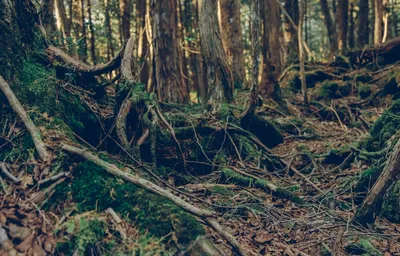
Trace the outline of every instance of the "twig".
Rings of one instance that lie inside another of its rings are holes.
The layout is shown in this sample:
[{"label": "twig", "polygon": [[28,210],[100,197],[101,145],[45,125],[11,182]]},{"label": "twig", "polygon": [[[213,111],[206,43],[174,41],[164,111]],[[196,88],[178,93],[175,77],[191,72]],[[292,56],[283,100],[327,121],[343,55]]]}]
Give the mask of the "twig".
[{"label": "twig", "polygon": [[41,185],[50,181],[54,181],[64,177],[70,176],[68,175],[71,173],[67,172],[62,172],[57,174],[56,174],[53,176],[39,181],[38,184]]},{"label": "twig", "polygon": [[6,166],[3,162],[0,162],[0,168],[5,175],[11,180],[16,183],[19,183],[20,181],[20,179],[19,179],[13,175],[9,172]]}]

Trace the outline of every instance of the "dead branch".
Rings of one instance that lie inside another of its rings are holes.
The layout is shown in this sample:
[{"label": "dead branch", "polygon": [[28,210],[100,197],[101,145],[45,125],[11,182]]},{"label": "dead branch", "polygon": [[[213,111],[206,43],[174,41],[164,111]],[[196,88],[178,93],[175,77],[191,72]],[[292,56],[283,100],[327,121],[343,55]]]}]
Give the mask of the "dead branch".
[{"label": "dead branch", "polygon": [[393,183],[397,181],[400,174],[400,140],[398,140],[380,176],[372,188],[369,192],[361,207],[358,211],[356,215],[355,219],[362,224],[374,222],[375,218],[375,214],[376,206],[387,190]]},{"label": "dead branch", "polygon": [[30,118],[18,100],[6,81],[0,75],[0,88],[3,92],[8,100],[12,108],[17,114],[21,119],[31,136],[39,156],[44,163],[48,164],[50,160],[49,154],[44,143],[40,132]]},{"label": "dead branch", "polygon": [[83,62],[72,57],[67,54],[60,49],[54,46],[50,46],[45,50],[49,55],[56,58],[64,63],[73,70],[83,73],[90,73],[94,75],[98,75],[110,72],[118,68],[121,64],[121,59],[125,48],[125,44],[119,51],[113,59],[108,62],[104,64],[100,64],[92,66],[88,65]]},{"label": "dead branch", "polygon": [[16,183],[19,183],[20,181],[20,179],[19,179],[10,173],[7,168],[5,164],[6,163],[0,162],[0,168],[5,175],[12,181]]},{"label": "dead branch", "polygon": [[62,150],[66,152],[78,155],[96,164],[101,167],[106,171],[113,175],[114,175],[156,194],[166,198],[189,213],[201,218],[217,232],[228,241],[233,248],[241,255],[246,255],[245,251],[241,247],[234,237],[223,229],[214,219],[215,213],[211,211],[199,208],[189,203],[177,196],[176,196],[169,191],[147,180],[142,178],[137,175],[133,175],[129,173],[123,171],[118,168],[114,165],[106,162],[102,160],[88,150],[79,148],[66,144],[62,144]]}]

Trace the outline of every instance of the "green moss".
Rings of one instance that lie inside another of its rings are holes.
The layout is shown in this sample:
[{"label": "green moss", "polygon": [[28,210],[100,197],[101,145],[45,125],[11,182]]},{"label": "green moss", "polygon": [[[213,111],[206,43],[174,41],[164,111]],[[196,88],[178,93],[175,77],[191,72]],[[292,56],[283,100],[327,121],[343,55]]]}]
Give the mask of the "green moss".
[{"label": "green moss", "polygon": [[382,206],[381,211],[381,215],[383,216],[389,220],[396,223],[400,223],[400,181],[398,181],[389,189],[384,197]]},{"label": "green moss", "polygon": [[358,92],[358,96],[362,99],[364,99],[370,96],[372,92],[372,86],[368,84],[362,84],[357,87]]},{"label": "green moss", "polygon": [[367,150],[372,151],[376,151],[380,150],[384,147],[386,142],[397,132],[400,127],[400,100],[395,100],[397,101],[393,101],[392,106],[381,115],[375,122],[371,128],[370,133],[370,138],[367,142]]},{"label": "green moss", "polygon": [[351,255],[355,255],[372,256],[379,256],[383,255],[379,250],[375,248],[375,247],[368,238],[362,238],[360,239],[359,239],[358,243],[351,243],[345,246],[345,250]]},{"label": "green moss", "polygon": [[318,88],[317,89],[315,93],[315,97],[317,100],[326,99],[330,99],[335,97],[339,84],[338,86],[338,82],[334,81],[326,81]]},{"label": "green moss", "polygon": [[288,199],[295,203],[301,204],[305,202],[300,198],[291,193],[290,191],[282,188],[277,188],[276,191],[271,191],[269,187],[269,185],[272,183],[264,179],[255,179],[248,177],[242,175],[228,168],[224,168],[221,170],[222,174],[222,179],[226,182],[248,187],[254,187],[265,190],[270,191],[275,195],[279,197]]},{"label": "green moss", "polygon": [[103,211],[109,207],[120,213],[127,218],[135,222],[135,224],[143,230],[147,230],[154,236],[162,237],[174,232],[180,244],[188,244],[198,236],[204,233],[203,228],[196,219],[171,202],[159,196],[109,175],[101,168],[89,162],[83,162],[78,165],[74,172],[76,179],[69,185],[60,185],[52,202],[64,202],[68,195],[76,202],[80,212],[95,210]]},{"label": "green moss", "polygon": [[65,230],[65,234],[69,239],[65,241],[58,243],[57,246],[58,251],[65,253],[73,253],[73,251],[77,249],[80,254],[90,253],[88,250],[90,246],[92,246],[106,238],[106,232],[107,226],[105,222],[101,220],[89,220],[82,218],[77,221],[74,219],[69,220],[64,224]]}]

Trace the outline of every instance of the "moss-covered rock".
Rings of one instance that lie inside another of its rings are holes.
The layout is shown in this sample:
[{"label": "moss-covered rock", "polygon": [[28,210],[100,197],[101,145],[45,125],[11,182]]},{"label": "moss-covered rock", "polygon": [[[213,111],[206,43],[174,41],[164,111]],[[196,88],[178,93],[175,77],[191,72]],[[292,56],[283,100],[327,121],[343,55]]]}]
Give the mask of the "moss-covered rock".
[{"label": "moss-covered rock", "polygon": [[361,238],[357,241],[359,242],[354,242],[350,243],[344,247],[346,251],[349,255],[353,255],[372,256],[379,256],[384,255],[371,243],[370,239],[366,238]]},{"label": "moss-covered rock", "polygon": [[160,237],[164,237],[172,232],[176,236],[178,243],[186,245],[196,238],[199,235],[204,234],[204,229],[195,218],[164,198],[149,192],[143,189],[112,176],[96,165],[87,161],[77,165],[74,172],[75,178],[71,184],[64,184],[59,186],[55,194],[49,204],[56,204],[64,203],[67,198],[76,202],[80,212],[95,210],[103,211],[110,207],[123,216],[131,220],[144,231],[147,230],[153,235]]}]

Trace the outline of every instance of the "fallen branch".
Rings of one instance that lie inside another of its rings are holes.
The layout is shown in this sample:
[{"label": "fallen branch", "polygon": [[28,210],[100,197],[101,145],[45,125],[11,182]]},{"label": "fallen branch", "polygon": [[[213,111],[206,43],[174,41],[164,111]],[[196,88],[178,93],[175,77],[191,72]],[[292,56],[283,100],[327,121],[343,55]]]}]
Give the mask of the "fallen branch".
[{"label": "fallen branch", "polygon": [[125,44],[112,60],[104,64],[100,64],[92,66],[88,65],[83,62],[72,57],[58,48],[53,46],[49,46],[46,51],[49,55],[55,57],[60,60],[73,70],[83,73],[90,73],[94,75],[98,75],[110,72],[118,68],[121,64],[122,53],[124,52]]},{"label": "fallen branch", "polygon": [[398,140],[380,176],[368,194],[362,205],[359,209],[356,215],[355,219],[359,222],[363,224],[374,222],[375,218],[375,209],[378,203],[383,196],[387,190],[393,183],[397,181],[400,174],[400,140]]},{"label": "fallen branch", "polygon": [[13,175],[9,172],[6,166],[3,162],[0,162],[0,168],[5,175],[11,180],[16,183],[19,183],[20,181],[20,179],[19,179]]},{"label": "fallen branch", "polygon": [[225,231],[223,229],[214,219],[215,213],[211,211],[199,208],[195,206],[190,204],[184,200],[177,196],[176,196],[169,191],[151,182],[136,175],[131,174],[123,171],[118,168],[114,165],[106,162],[90,152],[89,150],[85,149],[78,148],[67,144],[62,144],[62,150],[66,152],[78,155],[98,165],[111,174],[121,178],[126,181],[130,182],[136,185],[154,193],[158,195],[166,198],[189,213],[201,218],[217,232],[226,239],[239,255],[246,255],[244,251],[239,244],[232,235]]},{"label": "fallen branch", "polygon": [[49,164],[50,158],[44,143],[40,132],[30,118],[18,100],[6,81],[0,75],[0,88],[3,92],[8,100],[12,108],[20,118],[24,124],[31,136],[39,156],[44,163]]}]

